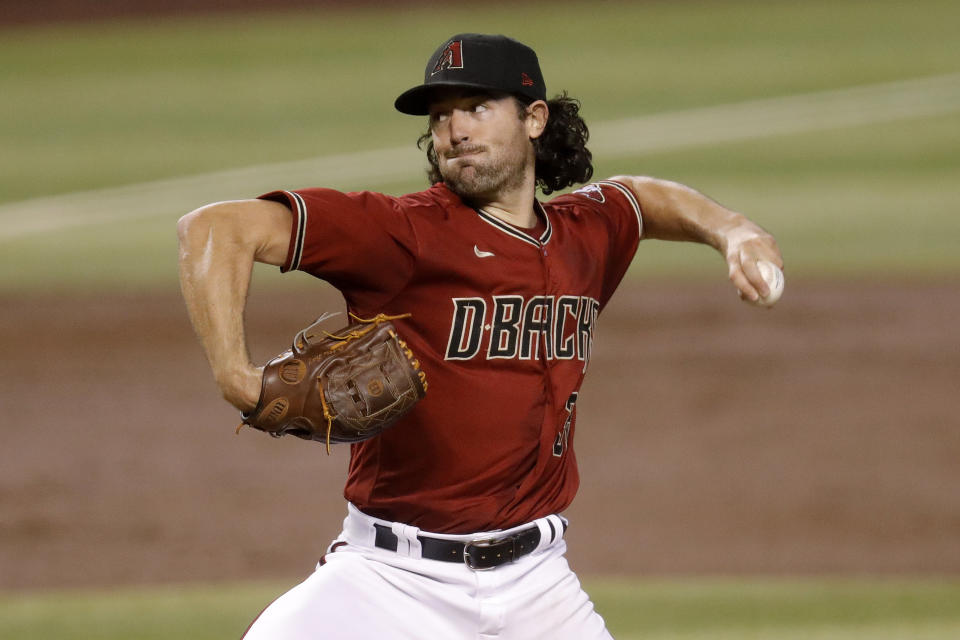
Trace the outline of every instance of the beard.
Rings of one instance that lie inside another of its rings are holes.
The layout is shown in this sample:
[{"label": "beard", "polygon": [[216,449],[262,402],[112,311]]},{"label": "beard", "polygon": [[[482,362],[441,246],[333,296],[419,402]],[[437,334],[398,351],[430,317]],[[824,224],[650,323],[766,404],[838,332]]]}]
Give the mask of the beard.
[{"label": "beard", "polygon": [[[527,157],[522,147],[512,147],[497,156],[484,159],[471,159],[469,164],[456,163],[451,167],[445,162],[440,163],[438,168],[445,184],[452,191],[464,199],[474,199],[480,197],[494,197],[499,194],[523,187],[526,177]],[[453,150],[446,155],[446,159],[454,158],[460,153],[467,153],[477,151],[486,151],[486,147],[472,146]]]}]

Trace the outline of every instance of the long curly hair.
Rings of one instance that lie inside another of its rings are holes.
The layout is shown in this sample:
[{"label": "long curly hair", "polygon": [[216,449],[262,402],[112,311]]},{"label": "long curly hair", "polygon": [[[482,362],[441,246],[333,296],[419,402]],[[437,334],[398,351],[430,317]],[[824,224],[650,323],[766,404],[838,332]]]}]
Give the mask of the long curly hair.
[{"label": "long curly hair", "polygon": [[[549,115],[545,129],[539,137],[532,140],[536,160],[535,169],[536,185],[546,195],[576,184],[589,182],[593,174],[592,154],[586,146],[589,136],[588,127],[579,114],[581,103],[564,92],[547,102]],[[425,149],[429,165],[427,175],[431,184],[443,181],[429,128],[417,141],[418,148]],[[523,120],[528,103],[515,97],[519,116]]]}]

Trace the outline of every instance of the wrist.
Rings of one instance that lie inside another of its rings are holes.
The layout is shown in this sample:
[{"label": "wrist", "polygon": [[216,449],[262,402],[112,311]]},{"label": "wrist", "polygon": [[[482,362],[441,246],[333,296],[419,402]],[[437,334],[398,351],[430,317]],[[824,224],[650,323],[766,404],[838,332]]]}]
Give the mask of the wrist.
[{"label": "wrist", "polygon": [[217,377],[217,383],[225,400],[241,411],[251,411],[257,406],[260,397],[262,382],[262,369],[250,365],[242,369],[224,373]]},{"label": "wrist", "polygon": [[733,214],[730,220],[716,231],[714,247],[724,255],[729,255],[733,252],[737,252],[742,245],[748,241],[759,237],[759,232],[751,222],[745,217],[740,214]]}]

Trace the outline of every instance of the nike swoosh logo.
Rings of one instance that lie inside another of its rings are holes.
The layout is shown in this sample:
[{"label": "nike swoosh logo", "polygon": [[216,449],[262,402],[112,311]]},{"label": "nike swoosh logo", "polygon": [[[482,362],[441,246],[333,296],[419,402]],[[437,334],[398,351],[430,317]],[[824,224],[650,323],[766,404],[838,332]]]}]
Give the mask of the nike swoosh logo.
[{"label": "nike swoosh logo", "polygon": [[482,258],[495,256],[495,254],[491,252],[480,250],[475,244],[474,251],[476,256]]}]

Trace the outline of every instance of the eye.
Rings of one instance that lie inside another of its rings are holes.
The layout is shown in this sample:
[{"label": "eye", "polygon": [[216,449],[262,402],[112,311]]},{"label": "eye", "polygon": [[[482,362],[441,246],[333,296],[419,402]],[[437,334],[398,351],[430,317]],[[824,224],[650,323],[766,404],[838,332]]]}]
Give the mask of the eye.
[{"label": "eye", "polygon": [[487,111],[489,106],[484,102],[473,105],[471,110],[475,113],[481,113]]}]

